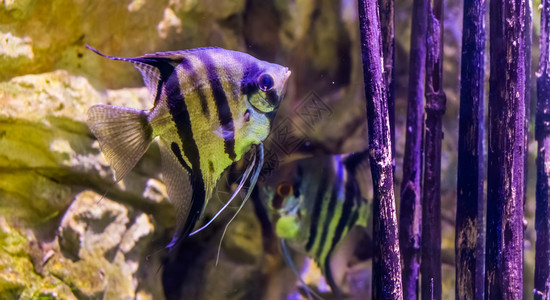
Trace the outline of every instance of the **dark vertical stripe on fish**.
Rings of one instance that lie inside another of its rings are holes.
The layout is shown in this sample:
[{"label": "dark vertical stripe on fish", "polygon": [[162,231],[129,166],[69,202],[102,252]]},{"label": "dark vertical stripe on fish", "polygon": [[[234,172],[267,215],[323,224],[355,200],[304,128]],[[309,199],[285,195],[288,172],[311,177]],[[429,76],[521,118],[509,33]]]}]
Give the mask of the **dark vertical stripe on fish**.
[{"label": "dark vertical stripe on fish", "polygon": [[341,239],[350,219],[354,205],[354,199],[356,191],[353,181],[349,180],[345,185],[345,198],[344,203],[342,209],[342,213],[337,225],[333,238],[331,247],[331,251]]},{"label": "dark vertical stripe on fish", "polygon": [[180,148],[177,144],[178,143],[173,142],[171,145],[171,149],[174,154],[178,160],[181,166],[185,168],[189,175],[190,173],[191,175],[191,169],[185,161],[182,156],[182,154]]},{"label": "dark vertical stripe on fish", "polygon": [[[191,63],[189,59],[184,59],[181,63],[181,65],[186,72],[190,79],[193,85],[197,84],[200,80],[195,69]],[[197,86],[196,93],[199,98],[201,106],[201,110],[204,116],[209,117],[210,113],[207,101],[207,97],[204,92],[204,88]]]},{"label": "dark vertical stripe on fish", "polygon": [[157,68],[160,74],[160,78],[157,84],[157,89],[154,101],[154,106],[156,106],[160,100],[162,94],[162,90],[164,86],[166,81],[172,73],[174,69],[173,63],[177,61],[168,58],[158,57],[145,57],[127,58],[123,58],[110,56],[106,56],[106,57],[117,60],[127,61],[135,64],[136,65],[146,65],[151,66]]},{"label": "dark vertical stripe on fish", "polygon": [[176,242],[181,237],[186,237],[194,226],[200,215],[205,202],[205,186],[200,165],[200,159],[198,147],[194,139],[192,130],[190,117],[185,100],[180,88],[180,83],[176,72],[173,69],[170,75],[165,82],[165,90],[167,97],[167,103],[179,136],[182,143],[182,149],[184,154],[190,162],[191,166],[192,202],[188,217],[179,238],[175,236],[171,244]]},{"label": "dark vertical stripe on fish", "polygon": [[[321,176],[321,182],[319,183],[317,192],[314,199],[315,199],[311,218],[310,231],[307,243],[305,248],[307,253],[310,251],[315,241],[317,233],[317,229],[323,201],[322,200],[324,196],[325,189],[327,185],[328,180],[328,176]],[[321,171],[322,175],[325,171],[324,167]]]},{"label": "dark vertical stripe on fish", "polygon": [[[338,200],[338,194],[341,187],[341,177],[337,175],[336,181],[332,188],[330,199],[323,222],[323,230],[320,239],[319,246],[316,250],[316,254],[315,257],[320,258],[323,251],[329,244],[326,244],[326,239],[330,229],[330,225],[333,219],[336,208],[336,204]],[[332,246],[329,247],[329,253],[332,249]]]},{"label": "dark vertical stripe on fish", "polygon": [[160,100],[162,92],[162,88],[164,84],[163,80],[161,78],[157,84],[157,89],[154,101],[154,106],[155,108],[158,104]]},{"label": "dark vertical stripe on fish", "polygon": [[357,220],[359,216],[358,209],[354,209],[351,217],[347,225],[347,228],[350,229],[354,226],[357,221]]},{"label": "dark vertical stripe on fish", "polygon": [[252,78],[258,73],[259,73],[259,67],[255,64],[248,64],[245,68],[243,74],[243,76],[240,83],[240,89],[242,94],[250,96],[251,94],[256,92],[258,89],[256,82],[256,78]]},{"label": "dark vertical stripe on fish", "polygon": [[224,138],[225,150],[231,160],[235,160],[236,156],[234,134],[235,133],[233,120],[231,112],[223,86],[216,69],[216,66],[210,56],[203,54],[197,57],[199,57],[203,63],[206,69],[208,78],[218,112],[218,118],[224,132],[231,133]]},{"label": "dark vertical stripe on fish", "polygon": [[231,98],[232,98],[234,102],[239,102],[240,86],[240,84],[236,82],[233,73],[229,67],[225,65],[224,69],[228,78],[228,81],[231,88]]},{"label": "dark vertical stripe on fish", "polygon": [[[333,276],[330,264],[332,253],[335,248],[337,244],[343,236],[345,230],[353,225],[357,219],[358,215],[357,210],[353,210],[354,202],[354,198],[355,192],[357,192],[354,188],[354,183],[350,180],[348,180],[345,185],[345,197],[341,215],[334,233],[334,235],[326,256],[322,262],[319,263],[321,267],[328,285],[335,291],[333,292],[338,292],[338,287],[335,282]],[[350,213],[352,214],[350,217]]]}]

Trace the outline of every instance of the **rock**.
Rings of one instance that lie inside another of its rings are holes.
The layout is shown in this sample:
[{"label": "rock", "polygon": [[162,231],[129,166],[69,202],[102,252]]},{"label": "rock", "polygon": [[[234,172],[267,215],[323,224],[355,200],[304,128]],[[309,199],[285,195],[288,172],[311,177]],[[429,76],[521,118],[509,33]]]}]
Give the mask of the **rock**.
[{"label": "rock", "polygon": [[[0,175],[0,212],[3,231],[0,244],[11,246],[0,252],[0,264],[11,267],[0,268],[0,299],[29,298],[33,295],[41,295],[64,299],[135,298],[137,293],[146,298],[163,299],[163,294],[159,276],[154,276],[160,264],[159,255],[151,255],[154,250],[150,240],[154,237],[164,239],[165,229],[174,225],[174,215],[167,201],[164,185],[153,177],[158,176],[158,150],[154,147],[132,175],[119,184],[113,182],[111,170],[99,150],[98,145],[85,124],[87,110],[92,104],[105,103],[148,109],[148,94],[145,88],[110,90],[100,94],[84,77],[74,76],[65,71],[18,77],[0,83]],[[93,193],[94,189],[103,194],[107,192],[106,197]],[[138,285],[144,278],[150,283]],[[131,208],[119,203],[130,203]],[[18,229],[14,229],[12,224],[17,224]]]},{"label": "rock", "polygon": [[[30,225],[37,226],[57,216],[67,208],[82,183],[105,178],[112,182],[112,172],[99,150],[98,144],[90,133],[85,123],[87,110],[91,105],[99,103],[108,103],[125,105],[137,108],[144,108],[148,95],[144,88],[119,91],[110,91],[102,95],[93,88],[85,78],[71,75],[64,71],[57,71],[52,73],[17,77],[7,82],[0,82],[0,157],[1,177],[0,186],[1,201],[0,210],[3,215],[13,217]],[[72,184],[59,183],[69,179]],[[24,172],[31,167],[34,172]],[[20,209],[21,204],[28,209]],[[74,177],[78,173],[82,177]]]},{"label": "rock", "polygon": [[29,243],[33,238],[23,234],[18,230],[9,225],[4,217],[0,217],[0,243],[3,249],[0,253],[0,299],[16,299],[37,297],[69,299],[77,299],[68,286],[64,284],[58,279],[52,275],[42,276],[35,272],[35,268],[32,261],[28,255]]},{"label": "rock", "polygon": [[89,298],[103,298],[134,299],[138,288],[139,277],[137,273],[139,263],[145,261],[146,255],[146,246],[150,239],[154,228],[146,215],[142,213],[132,214],[126,207],[94,193],[85,192],[78,195],[66,213],[61,223],[59,242],[61,252],[69,251],[76,255],[77,260],[67,260],[59,256],[54,256],[48,264],[47,270],[76,290],[75,294]]},{"label": "rock", "polygon": [[[126,207],[92,192],[85,192],[78,195],[61,222],[59,241],[59,246],[55,243],[49,251],[43,251],[36,246],[35,254],[28,255],[36,241],[31,231],[24,235],[18,230],[10,227],[5,218],[0,217],[0,243],[3,249],[0,253],[0,299],[28,298],[39,295],[63,299],[134,299],[137,293],[146,298],[159,299],[163,297],[162,290],[157,289],[145,290],[137,284],[142,281],[144,272],[138,272],[142,263],[155,270],[160,266],[160,261],[156,259],[145,262],[150,253],[148,247],[154,228],[146,214],[140,213],[130,213]],[[153,285],[160,286],[160,276]],[[33,259],[34,255],[40,259]]]}]

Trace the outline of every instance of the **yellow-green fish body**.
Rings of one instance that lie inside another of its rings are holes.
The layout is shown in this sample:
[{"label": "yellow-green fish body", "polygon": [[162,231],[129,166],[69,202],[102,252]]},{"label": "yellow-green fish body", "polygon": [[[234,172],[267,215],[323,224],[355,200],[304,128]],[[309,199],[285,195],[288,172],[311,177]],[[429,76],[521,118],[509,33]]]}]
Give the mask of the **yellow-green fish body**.
[{"label": "yellow-green fish body", "polygon": [[[261,196],[271,212],[275,214],[275,231],[278,236],[286,241],[292,248],[303,252],[316,261],[327,281],[333,290],[337,288],[333,279],[330,267],[331,256],[338,243],[344,239],[350,230],[355,226],[361,226],[366,227],[370,212],[370,207],[361,194],[355,174],[357,159],[349,159],[345,162],[341,155],[330,156],[302,159],[287,167],[286,173],[273,174],[270,181],[261,185]],[[363,156],[362,152],[356,156]]]},{"label": "yellow-green fish body", "polygon": [[251,147],[264,141],[269,133],[273,117],[285,91],[290,71],[285,67],[259,60],[245,53],[217,48],[199,48],[190,50],[149,54],[140,57],[128,58],[106,56],[93,49],[96,53],[112,59],[131,62],[141,71],[146,85],[154,101],[154,107],[149,111],[142,111],[129,108],[104,105],[97,105],[90,108],[88,125],[98,139],[103,153],[115,172],[115,179],[120,180],[134,167],[155,137],[159,137],[163,167],[163,180],[166,184],[169,197],[176,207],[178,220],[177,231],[170,246],[174,246],[179,239],[188,235],[202,213],[222,172],[230,165],[241,158]]}]

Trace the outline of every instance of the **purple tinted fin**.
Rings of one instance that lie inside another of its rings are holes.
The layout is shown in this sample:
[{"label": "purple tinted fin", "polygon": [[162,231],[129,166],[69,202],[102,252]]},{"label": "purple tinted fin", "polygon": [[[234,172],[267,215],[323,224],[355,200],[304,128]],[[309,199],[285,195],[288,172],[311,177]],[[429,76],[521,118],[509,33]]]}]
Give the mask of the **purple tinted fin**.
[{"label": "purple tinted fin", "polygon": [[170,75],[177,64],[182,63],[184,51],[161,52],[150,54],[145,54],[144,56],[127,58],[106,55],[86,44],[87,48],[99,55],[110,59],[129,62],[134,64],[135,67],[141,72],[143,80],[155,104],[157,103],[161,85],[163,79],[166,80]]}]

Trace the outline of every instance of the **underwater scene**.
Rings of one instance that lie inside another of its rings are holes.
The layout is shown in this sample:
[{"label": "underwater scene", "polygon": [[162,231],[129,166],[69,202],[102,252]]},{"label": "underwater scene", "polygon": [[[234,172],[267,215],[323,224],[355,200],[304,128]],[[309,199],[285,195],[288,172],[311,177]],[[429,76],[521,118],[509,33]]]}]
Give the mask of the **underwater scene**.
[{"label": "underwater scene", "polygon": [[550,143],[550,0],[519,1],[443,0],[123,0],[0,0],[0,299],[523,299],[550,299],[550,213],[549,196],[550,156],[544,150]]}]

